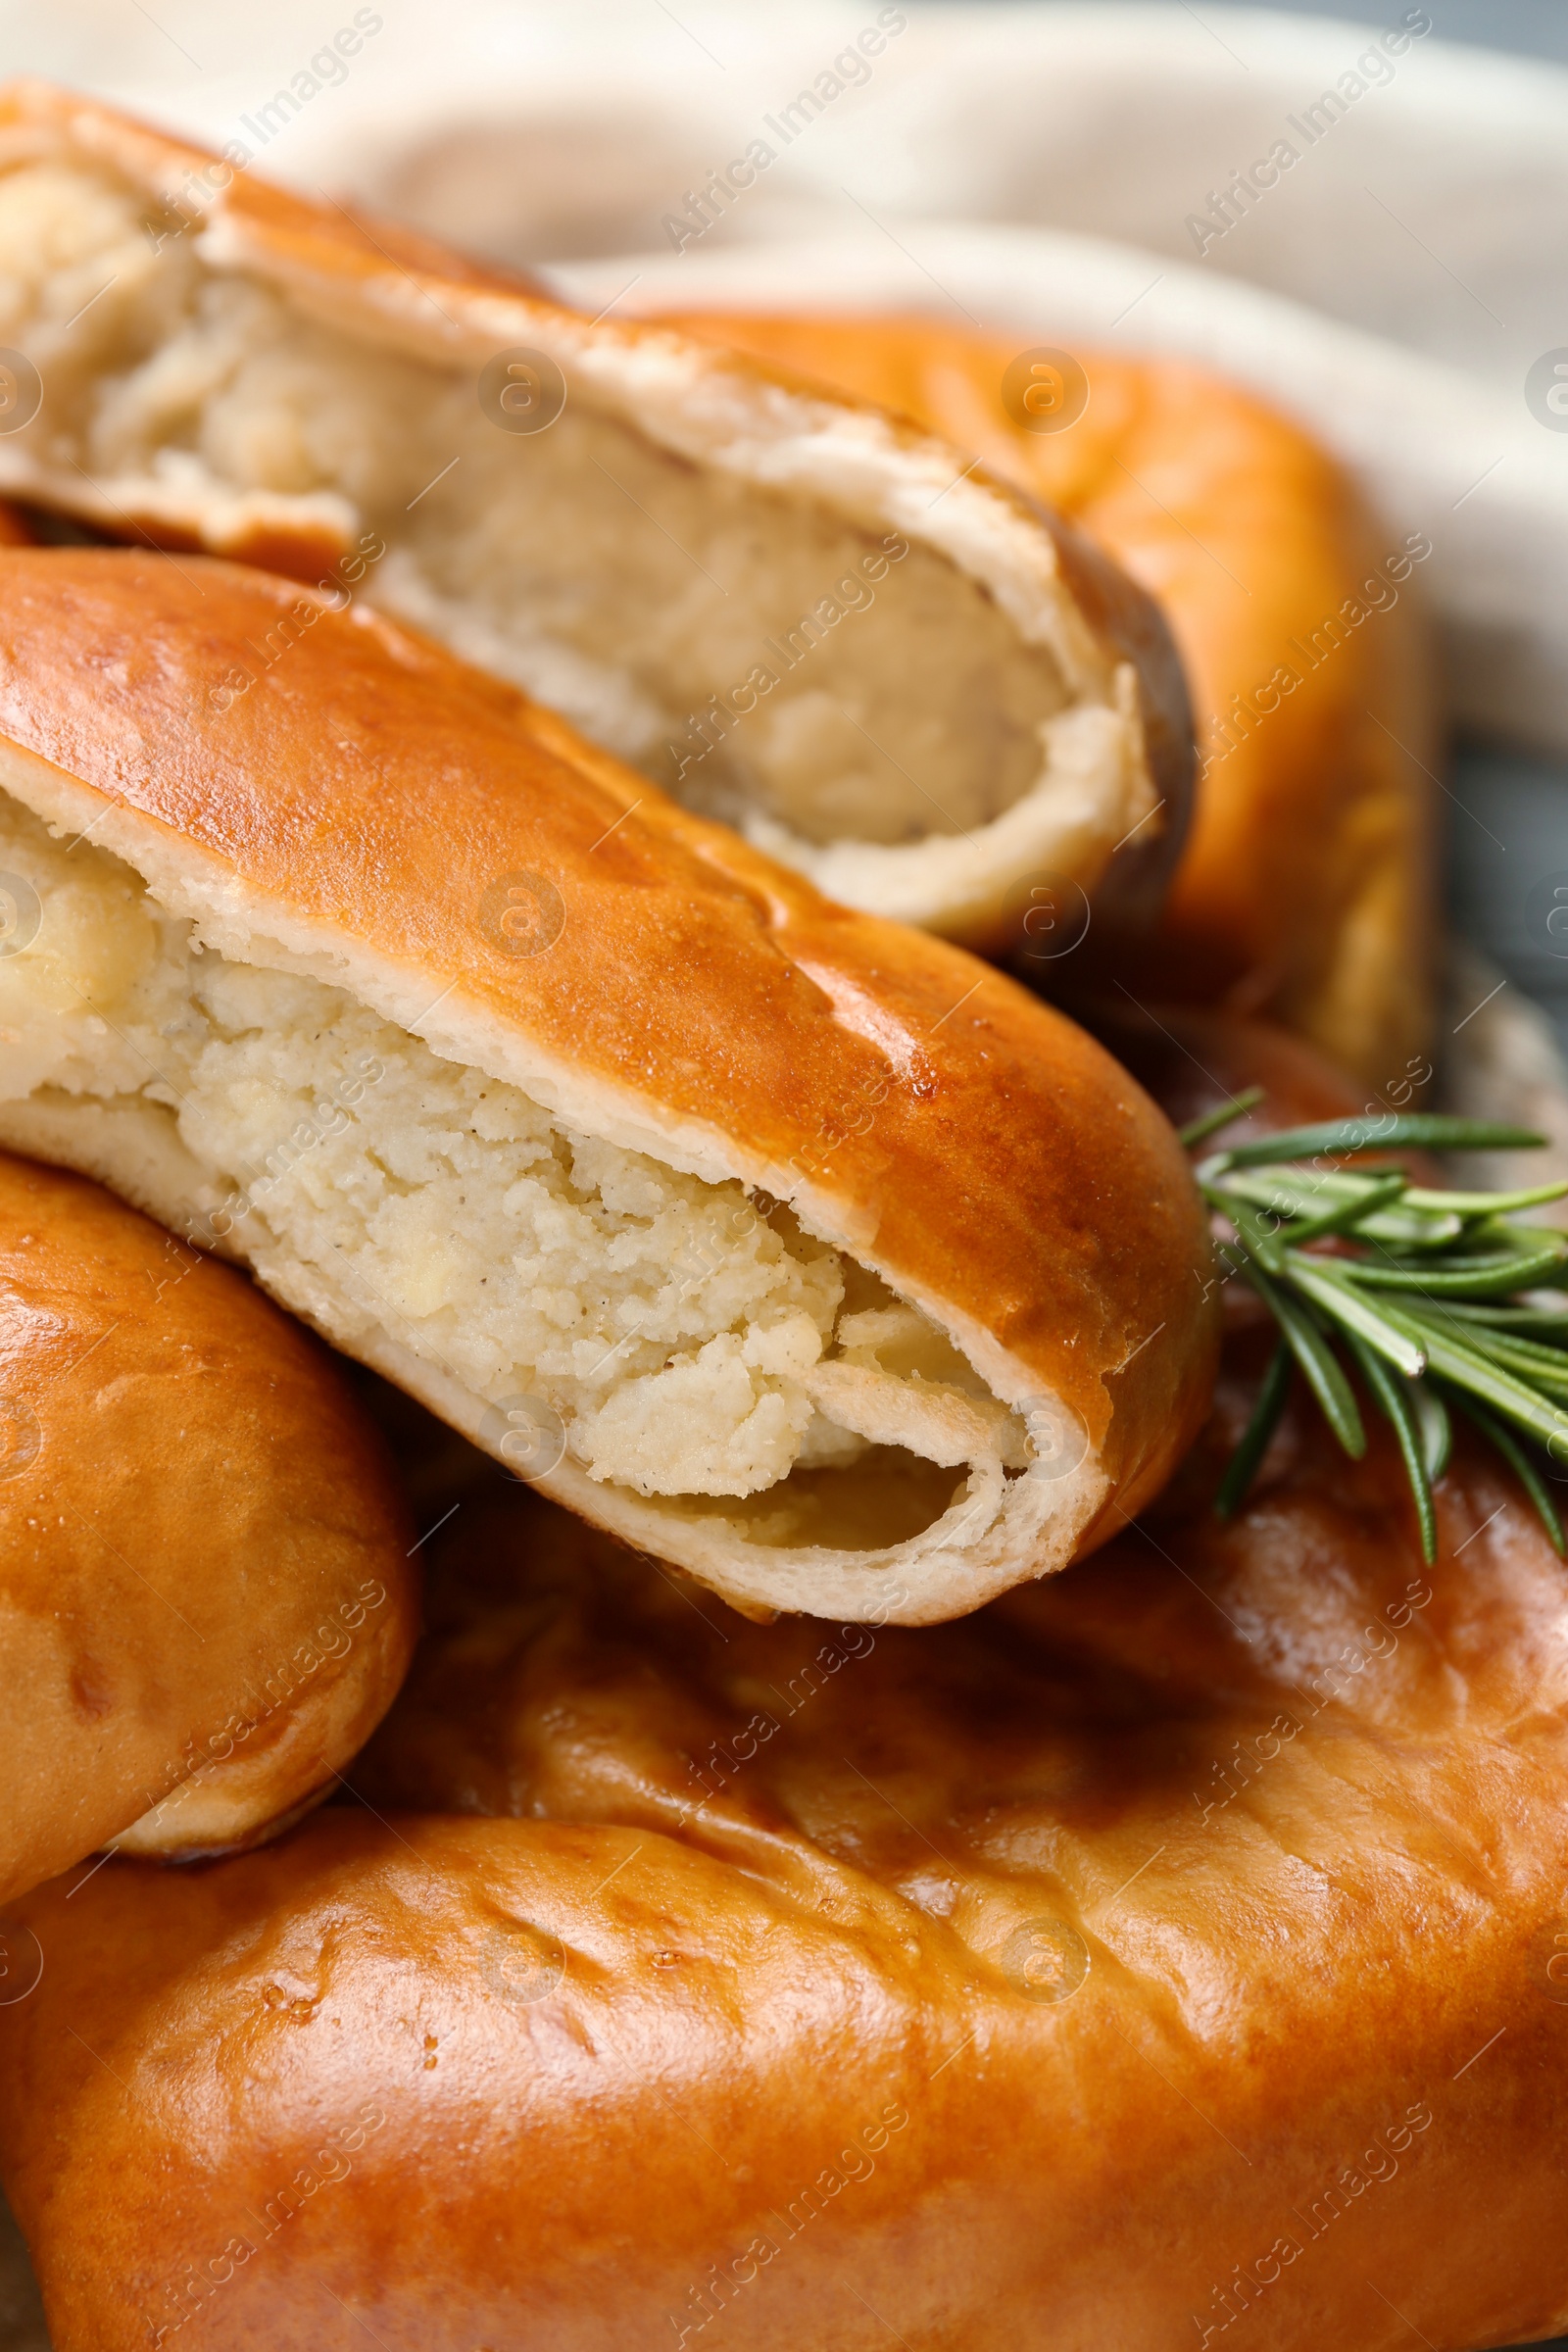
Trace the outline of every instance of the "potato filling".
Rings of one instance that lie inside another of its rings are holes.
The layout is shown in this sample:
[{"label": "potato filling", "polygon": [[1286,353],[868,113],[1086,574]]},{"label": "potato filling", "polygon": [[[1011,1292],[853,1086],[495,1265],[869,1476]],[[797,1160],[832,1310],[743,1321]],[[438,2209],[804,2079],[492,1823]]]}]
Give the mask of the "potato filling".
[{"label": "potato filling", "polygon": [[738,1183],[712,1184],[568,1128],[515,1087],[446,1058],[339,990],[310,978],[227,960],[158,906],[127,864],[84,839],[67,845],[16,802],[0,794],[0,901],[12,909],[10,952],[0,957],[0,1092],[11,1101],[42,1093],[150,1110],[183,1149],[189,1231],[239,1253],[283,1301],[357,1340],[380,1331],[499,1408],[527,1396],[559,1414],[568,1450],[592,1477],[648,1494],[748,1496],[804,1468],[851,1463],[871,1444],[897,1444],[945,1466],[995,1456],[1015,1467],[1028,1458],[1023,1430],[931,1321],[775,1204],[760,1208]]}]

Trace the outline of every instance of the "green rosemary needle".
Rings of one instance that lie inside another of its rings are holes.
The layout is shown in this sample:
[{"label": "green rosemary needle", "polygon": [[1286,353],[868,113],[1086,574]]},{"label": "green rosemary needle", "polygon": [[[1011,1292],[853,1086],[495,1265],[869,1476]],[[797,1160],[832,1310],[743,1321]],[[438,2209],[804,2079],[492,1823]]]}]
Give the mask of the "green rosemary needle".
[{"label": "green rosemary needle", "polygon": [[[1284,1409],[1293,1366],[1300,1371],[1344,1450],[1358,1459],[1367,1446],[1361,1409],[1339,1350],[1396,1435],[1411,1490],[1425,1560],[1436,1557],[1437,1526],[1433,1490],[1447,1465],[1455,1410],[1481,1431],[1514,1470],[1559,1554],[1566,1548],[1563,1528],[1546,1480],[1552,1464],[1568,1478],[1568,1233],[1511,1222],[1510,1213],[1568,1195],[1568,1181],[1495,1194],[1427,1189],[1385,1160],[1360,1168],[1343,1165],[1372,1152],[1510,1150],[1540,1147],[1544,1138],[1516,1127],[1435,1114],[1370,1115],[1304,1126],[1211,1152],[1194,1170],[1204,1200],[1227,1229],[1216,1244],[1223,1266],[1250,1285],[1273,1316],[1281,1335],[1252,1415],[1222,1481],[1214,1507],[1229,1517],[1246,1496]],[[1189,1150],[1217,1136],[1263,1097],[1255,1088],[1181,1130]]]}]

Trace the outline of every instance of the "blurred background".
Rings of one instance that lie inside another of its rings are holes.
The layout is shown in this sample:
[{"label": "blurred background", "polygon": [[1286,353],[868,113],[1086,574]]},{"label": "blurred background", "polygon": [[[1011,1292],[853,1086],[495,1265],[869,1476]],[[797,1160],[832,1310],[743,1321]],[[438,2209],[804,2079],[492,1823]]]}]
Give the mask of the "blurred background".
[{"label": "blurred background", "polygon": [[[226,0],[0,0],[4,64],[104,95],[216,146],[235,142],[257,171],[309,191],[368,205],[542,275],[590,310],[720,306],[916,311],[1043,342],[1181,353],[1238,377],[1303,419],[1351,467],[1396,537],[1419,530],[1433,543],[1422,580],[1440,620],[1453,737],[1440,783],[1449,925],[1473,953],[1456,967],[1445,1031],[1476,1045],[1475,1002],[1520,1007],[1510,1050],[1536,1053],[1544,1083],[1562,1082],[1552,1043],[1568,1042],[1568,941],[1548,927],[1556,883],[1568,883],[1568,7],[1560,0],[1395,0],[1374,16],[1346,0],[1267,9],[1116,0],[576,0],[570,9],[534,0],[273,0],[264,12]],[[760,136],[778,151],[744,197],[708,224],[692,201],[713,170]],[[875,60],[785,134],[792,102],[871,24],[888,36]],[[0,2352],[33,2352],[42,2340],[24,2283],[7,2289],[0,2261]],[[1262,199],[1225,203],[1238,172],[1284,136],[1299,156]],[[363,36],[348,59],[322,47],[345,24]]]}]

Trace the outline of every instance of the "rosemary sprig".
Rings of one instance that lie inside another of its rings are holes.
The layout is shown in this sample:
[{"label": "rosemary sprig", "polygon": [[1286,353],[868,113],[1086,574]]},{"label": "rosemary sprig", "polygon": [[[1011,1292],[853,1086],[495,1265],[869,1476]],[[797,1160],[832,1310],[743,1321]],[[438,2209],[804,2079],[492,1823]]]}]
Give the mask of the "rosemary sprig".
[{"label": "rosemary sprig", "polygon": [[[1303,1126],[1210,1153],[1194,1171],[1204,1200],[1229,1230],[1217,1242],[1219,1256],[1266,1304],[1282,1334],[1250,1421],[1222,1480],[1214,1507],[1229,1517],[1245,1498],[1284,1409],[1293,1366],[1300,1370],[1346,1453],[1359,1459],[1367,1445],[1361,1409],[1337,1348],[1344,1351],[1365,1394],[1394,1429],[1409,1481],[1425,1560],[1436,1559],[1437,1526],[1433,1491],[1448,1463],[1453,1410],[1471,1421],[1514,1469],[1560,1555],[1566,1547],[1562,1524],[1534,1446],[1568,1473],[1568,1233],[1511,1222],[1510,1212],[1568,1195],[1568,1181],[1495,1195],[1422,1187],[1397,1165],[1343,1166],[1369,1152],[1511,1150],[1539,1147],[1545,1139],[1521,1128],[1433,1114],[1365,1116]],[[1254,1088],[1181,1131],[1189,1150],[1218,1135],[1263,1097]]]}]

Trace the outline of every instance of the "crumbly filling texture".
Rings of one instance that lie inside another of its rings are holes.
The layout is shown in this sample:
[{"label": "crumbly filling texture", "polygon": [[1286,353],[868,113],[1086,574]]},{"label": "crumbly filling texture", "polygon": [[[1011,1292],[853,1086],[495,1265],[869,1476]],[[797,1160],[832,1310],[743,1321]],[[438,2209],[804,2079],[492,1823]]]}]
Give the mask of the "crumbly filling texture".
[{"label": "crumbly filling texture", "polygon": [[527,1396],[560,1416],[568,1449],[593,1477],[646,1494],[749,1496],[803,1468],[852,1463],[870,1444],[901,1445],[936,1463],[1028,1459],[1023,1430],[931,1321],[775,1205],[763,1211],[737,1183],[711,1184],[568,1128],[515,1087],[437,1055],[419,1040],[320,981],[227,960],[156,904],[128,865],[87,841],[57,839],[21,804],[0,794],[0,1100],[75,1098],[144,1108],[169,1121],[197,1170],[188,1229],[238,1252],[279,1297],[352,1348],[378,1329],[503,1411]]},{"label": "crumbly filling texture", "polygon": [[368,348],[248,277],[203,266],[200,220],[154,209],[107,176],[56,161],[26,161],[0,175],[0,343],[26,351],[49,387],[40,415],[8,447],[75,482],[80,467],[125,510],[149,494],[228,501],[265,492],[356,535],[368,522],[381,547],[361,591],[532,692],[701,810],[819,845],[850,840],[890,847],[969,833],[1007,810],[1038,782],[1071,698],[1049,651],[1024,644],[984,589],[898,536],[689,464],[569,394],[558,418],[540,432],[507,431],[472,375]]}]

